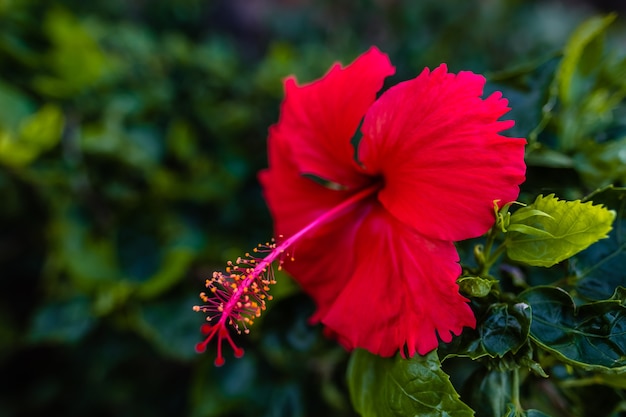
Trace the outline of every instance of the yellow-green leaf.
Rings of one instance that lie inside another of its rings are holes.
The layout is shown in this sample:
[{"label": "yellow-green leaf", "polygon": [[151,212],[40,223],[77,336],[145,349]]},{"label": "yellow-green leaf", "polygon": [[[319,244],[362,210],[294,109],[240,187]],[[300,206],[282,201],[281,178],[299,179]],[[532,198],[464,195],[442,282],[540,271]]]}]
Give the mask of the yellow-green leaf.
[{"label": "yellow-green leaf", "polygon": [[511,217],[506,240],[507,255],[513,260],[535,266],[549,267],[570,257],[581,251],[602,238],[606,238],[611,229],[615,216],[615,212],[600,205],[593,205],[593,202],[568,201],[560,200],[552,194],[545,197],[541,195],[530,205],[517,210]]}]

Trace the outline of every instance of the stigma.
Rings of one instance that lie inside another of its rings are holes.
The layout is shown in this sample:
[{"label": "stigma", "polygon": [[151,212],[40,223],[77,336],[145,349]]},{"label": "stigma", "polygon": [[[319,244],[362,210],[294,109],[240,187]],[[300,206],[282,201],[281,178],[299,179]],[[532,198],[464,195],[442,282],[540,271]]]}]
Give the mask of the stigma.
[{"label": "stigma", "polygon": [[[233,350],[235,357],[243,357],[244,350],[237,346],[231,336],[229,328],[234,329],[237,334],[248,334],[253,323],[266,309],[266,302],[273,298],[269,293],[271,286],[276,283],[274,263],[278,263],[276,269],[280,270],[283,260],[284,249],[273,240],[260,245],[253,249],[253,254],[246,253],[244,257],[237,258],[235,262],[228,261],[225,270],[213,272],[212,276],[204,282],[207,290],[200,293],[200,298],[204,304],[194,306],[193,311],[205,313],[207,322],[200,327],[205,339],[195,345],[196,352],[201,353],[205,351],[207,346],[212,340],[217,339],[217,356],[214,362],[216,366],[222,366],[225,362],[222,348],[223,342],[227,342]],[[265,253],[265,257],[256,256]]]}]

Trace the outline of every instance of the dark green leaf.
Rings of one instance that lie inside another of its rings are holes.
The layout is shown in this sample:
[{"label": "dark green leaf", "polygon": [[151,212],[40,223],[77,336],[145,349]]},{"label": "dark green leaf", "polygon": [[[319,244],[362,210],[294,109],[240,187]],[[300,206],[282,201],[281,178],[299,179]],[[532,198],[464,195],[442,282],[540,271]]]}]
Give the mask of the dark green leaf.
[{"label": "dark green leaf", "polygon": [[443,372],[436,352],[434,351],[425,356],[416,355],[410,359],[403,359],[398,355],[394,358],[382,358],[371,354],[364,350],[355,350],[352,355],[348,370],[348,381],[351,398],[355,408],[363,417],[416,416],[438,417],[449,416],[461,417],[474,415],[473,411],[460,400],[449,379],[448,375]]},{"label": "dark green leaf", "polygon": [[578,279],[575,285],[578,294],[590,300],[605,300],[613,297],[616,290],[619,286],[626,287],[626,242],[624,238],[626,234],[626,222],[624,218],[626,214],[626,188],[621,188],[610,186],[597,191],[590,195],[584,200],[592,200],[602,204],[618,212],[614,227],[608,238],[597,243],[573,257],[570,263],[572,272]]},{"label": "dark green leaf", "polygon": [[544,349],[552,353],[567,363],[587,369],[593,369],[603,371],[622,371],[626,369],[626,307],[622,306],[619,301],[605,301],[582,305],[577,308],[569,294],[559,288],[551,287],[535,287],[524,292],[518,296],[532,307],[531,338]]},{"label": "dark green leaf", "polygon": [[501,357],[509,352],[516,353],[527,341],[529,330],[531,313],[528,305],[521,303],[513,305],[500,303],[492,305],[487,312],[487,318],[480,324],[479,331],[482,345],[491,356],[497,356]]},{"label": "dark green leaf", "polygon": [[546,414],[540,411],[532,409],[526,410],[517,409],[514,405],[511,404],[508,412],[505,417],[551,417]]},{"label": "dark green leaf", "polygon": [[538,410],[530,409],[525,411],[525,416],[528,417],[550,417],[550,416]]}]

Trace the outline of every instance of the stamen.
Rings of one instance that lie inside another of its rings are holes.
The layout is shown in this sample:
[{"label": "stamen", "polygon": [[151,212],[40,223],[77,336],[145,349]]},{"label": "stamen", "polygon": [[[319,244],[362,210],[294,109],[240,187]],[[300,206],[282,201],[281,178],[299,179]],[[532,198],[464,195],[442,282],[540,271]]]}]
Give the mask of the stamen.
[{"label": "stamen", "polygon": [[[376,192],[381,187],[376,184],[354,194],[312,222],[292,236],[278,244],[274,239],[253,249],[253,254],[247,253],[233,262],[228,260],[225,272],[215,271],[210,279],[205,280],[205,285],[209,292],[200,292],[200,298],[205,305],[193,306],[194,311],[207,313],[206,321],[213,324],[204,323],[201,327],[202,334],[206,336],[204,340],[196,344],[195,350],[199,353],[204,352],[209,342],[217,336],[217,354],[214,364],[221,367],[225,362],[222,350],[222,342],[226,341],[234,351],[234,356],[238,358],[244,355],[244,350],[235,344],[227,327],[233,327],[238,334],[249,334],[249,328],[266,308],[266,301],[272,300],[272,296],[268,294],[271,285],[276,284],[273,263],[277,262],[280,271],[286,255],[292,262],[294,257],[287,252],[295,242],[312,229],[328,220],[352,205]],[[268,254],[262,258],[252,256],[254,254]]]}]

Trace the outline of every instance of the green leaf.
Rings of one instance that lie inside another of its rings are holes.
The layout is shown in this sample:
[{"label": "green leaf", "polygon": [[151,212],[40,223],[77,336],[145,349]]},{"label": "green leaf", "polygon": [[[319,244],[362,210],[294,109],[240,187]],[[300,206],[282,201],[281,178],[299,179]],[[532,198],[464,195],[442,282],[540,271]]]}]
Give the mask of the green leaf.
[{"label": "green leaf", "polygon": [[109,239],[94,236],[89,233],[89,225],[68,207],[51,220],[48,232],[54,249],[53,257],[55,266],[63,269],[74,281],[74,285],[82,290],[91,291],[102,285],[114,283],[119,275],[113,242]]},{"label": "green leaf", "polygon": [[542,146],[539,144],[531,150],[526,157],[526,163],[530,166],[538,166],[554,168],[571,168],[574,166],[574,162],[571,157],[559,152]]},{"label": "green leaf", "polygon": [[534,203],[518,210],[511,216],[506,241],[507,255],[513,260],[535,266],[549,267],[576,254],[602,238],[606,238],[615,217],[615,212],[590,202],[584,203],[577,201],[567,201],[559,200],[552,194],[545,197],[541,195],[537,197]]},{"label": "green leaf", "polygon": [[196,230],[181,222],[176,224],[175,219],[168,220],[171,225],[176,225],[177,234],[170,237],[171,241],[163,245],[164,249],[157,271],[146,280],[138,285],[136,294],[139,298],[146,299],[157,297],[179,282],[195,258],[199,250],[204,243],[202,235]]},{"label": "green leaf", "polygon": [[617,300],[604,301],[582,305],[577,308],[569,294],[561,289],[553,287],[535,287],[520,294],[519,298],[529,304],[532,309],[532,322],[530,330],[530,337],[543,348],[569,364],[590,370],[611,371],[626,371],[626,308]]},{"label": "green leaf", "polygon": [[42,24],[47,38],[53,46],[47,53],[45,62],[52,71],[54,75],[38,75],[33,78],[33,87],[42,94],[61,98],[70,97],[81,93],[86,89],[97,85],[101,80],[115,72],[118,63],[114,55],[106,55],[90,32],[88,23],[81,21],[75,16],[69,12],[56,7],[48,12]]},{"label": "green leaf", "polygon": [[51,149],[60,141],[64,122],[64,118],[61,109],[54,105],[49,104],[44,106],[35,113],[22,119],[16,132],[4,131],[0,131],[0,160],[8,164],[15,166],[23,166],[29,164],[42,153]]},{"label": "green leaf", "polygon": [[570,38],[564,50],[564,56],[556,76],[559,88],[559,96],[562,101],[567,104],[572,103],[574,90],[573,82],[576,72],[580,69],[583,73],[586,68],[582,65],[584,61],[582,58],[586,48],[591,45],[598,47],[598,45],[591,43],[601,35],[617,16],[614,12],[606,16],[590,18],[578,27]]},{"label": "green leaf", "polygon": [[21,139],[25,142],[37,147],[42,151],[49,149],[56,145],[60,141],[64,123],[64,117],[61,109],[55,105],[47,104],[37,111],[36,113],[22,121],[19,131]]},{"label": "green leaf", "polygon": [[595,186],[612,182],[617,182],[626,183],[626,138],[620,138],[618,139],[599,143],[594,140],[586,140],[582,142],[578,153],[574,156],[576,170],[580,174],[583,181],[588,185]]},{"label": "green leaf", "polygon": [[461,417],[474,415],[473,411],[460,400],[447,375],[442,369],[436,351],[424,356],[415,355],[412,359],[403,359],[398,355],[394,358],[381,358],[361,349],[353,351],[348,368],[348,380],[351,399],[356,411],[364,417],[405,416],[456,416]]}]

